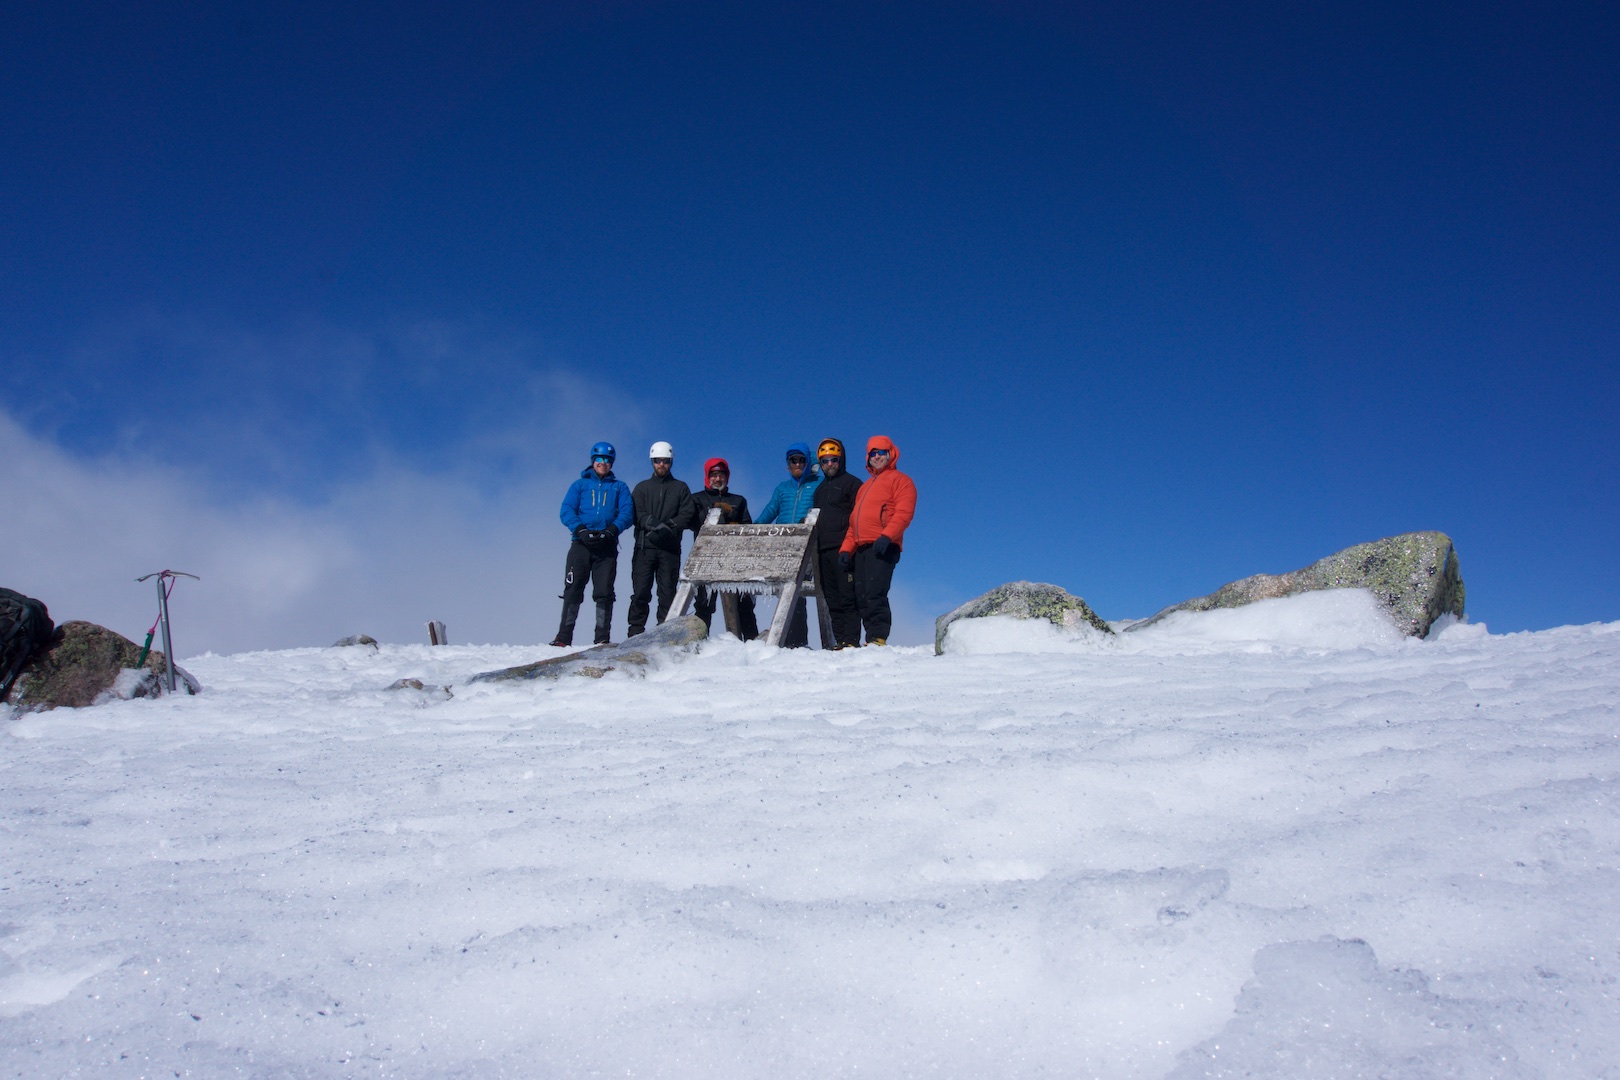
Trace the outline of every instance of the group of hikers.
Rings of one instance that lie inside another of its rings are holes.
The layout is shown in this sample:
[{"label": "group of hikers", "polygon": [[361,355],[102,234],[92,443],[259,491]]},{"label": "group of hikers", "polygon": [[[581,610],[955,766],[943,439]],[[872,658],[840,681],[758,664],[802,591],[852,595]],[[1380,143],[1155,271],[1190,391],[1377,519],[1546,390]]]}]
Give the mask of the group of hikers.
[{"label": "group of hikers", "polygon": [[[781,481],[757,516],[751,516],[746,498],[729,490],[730,468],[725,458],[709,458],[704,465],[705,486],[696,493],[673,475],[674,450],[669,442],[657,441],[650,448],[652,475],[631,489],[614,475],[615,446],[605,441],[591,447],[590,464],[566,492],[559,516],[573,538],[567,554],[561,620],[552,646],[571,647],[588,579],[596,607],[595,644],[610,643],[620,533],[635,527],[627,636],[644,633],[657,586],[656,622],[666,619],[678,583],[683,533],[699,534],[712,508],[720,509],[720,524],[802,524],[812,509],[819,510],[814,539],[822,597],[830,616],[834,640],[821,642],[827,650],[859,647],[864,626],[866,645],[886,645],[892,620],[888,594],[905,531],[915,513],[916,485],[898,469],[899,450],[887,436],[872,436],[867,445],[865,483],[848,471],[844,443],[834,438],[822,439],[812,460],[808,443],[795,442],[786,451],[788,479]],[[806,603],[800,598],[792,611],[783,645],[808,647]],[[759,635],[752,598],[738,597],[739,624],[744,641]],[[718,598],[706,589],[697,595],[696,612],[708,626]]]}]

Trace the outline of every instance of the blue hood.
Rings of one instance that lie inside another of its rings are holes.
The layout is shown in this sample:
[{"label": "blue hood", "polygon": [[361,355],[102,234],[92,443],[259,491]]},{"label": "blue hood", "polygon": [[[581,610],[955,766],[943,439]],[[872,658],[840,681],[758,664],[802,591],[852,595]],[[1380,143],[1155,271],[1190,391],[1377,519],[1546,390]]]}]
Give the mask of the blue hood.
[{"label": "blue hood", "polygon": [[812,455],[808,444],[801,442],[796,442],[789,445],[784,457],[790,457],[797,452],[806,458],[806,467],[796,482],[790,477],[788,483],[795,483],[802,488],[804,484],[820,480],[820,476],[815,459]]}]

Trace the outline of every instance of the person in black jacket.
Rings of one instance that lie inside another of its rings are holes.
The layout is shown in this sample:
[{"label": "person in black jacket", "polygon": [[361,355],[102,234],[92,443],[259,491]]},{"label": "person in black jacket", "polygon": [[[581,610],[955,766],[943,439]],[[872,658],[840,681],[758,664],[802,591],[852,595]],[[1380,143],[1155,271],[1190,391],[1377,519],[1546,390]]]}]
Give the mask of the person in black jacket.
[{"label": "person in black jacket", "polygon": [[[696,509],[690,527],[695,537],[701,531],[711,509],[719,507],[721,511],[720,524],[752,524],[746,497],[729,491],[729,464],[725,459],[716,457],[705,462],[706,487],[692,495]],[[744,594],[737,597],[739,629],[743,641],[751,640],[758,636],[757,620],[753,597]],[[699,587],[695,603],[695,613],[709,626],[716,606],[717,597],[703,587]]]},{"label": "person in black jacket", "polygon": [[682,533],[690,526],[696,508],[688,485],[672,476],[673,450],[667,441],[653,443],[650,453],[654,475],[636,485],[632,493],[635,518],[635,545],[632,560],[632,597],[628,613],[628,637],[645,631],[655,580],[658,588],[657,623],[663,622],[673,601],[680,569]]},{"label": "person in black jacket", "polygon": [[850,516],[861,481],[845,470],[845,447],[839,439],[826,438],[818,446],[818,459],[824,479],[814,494],[814,507],[819,510],[816,539],[818,570],[834,633],[835,642],[823,642],[823,648],[835,650],[859,646],[861,629],[852,575],[840,565],[839,550],[847,532]]}]

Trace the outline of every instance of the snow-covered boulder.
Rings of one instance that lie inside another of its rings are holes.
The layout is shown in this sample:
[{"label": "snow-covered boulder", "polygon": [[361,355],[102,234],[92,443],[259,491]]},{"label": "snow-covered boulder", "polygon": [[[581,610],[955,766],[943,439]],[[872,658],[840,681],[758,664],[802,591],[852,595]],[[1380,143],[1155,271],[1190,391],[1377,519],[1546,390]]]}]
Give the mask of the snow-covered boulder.
[{"label": "snow-covered boulder", "polygon": [[1457,556],[1451,538],[1440,532],[1417,532],[1356,545],[1296,571],[1279,575],[1259,574],[1227,584],[1213,593],[1177,604],[1128,627],[1126,631],[1139,631],[1178,611],[1198,612],[1242,606],[1256,601],[1294,595],[1314,590],[1361,588],[1369,590],[1403,634],[1423,638],[1437,619],[1446,614],[1463,617],[1465,593]]},{"label": "snow-covered boulder", "polygon": [[693,615],[668,620],[647,632],[618,643],[595,646],[576,653],[475,675],[469,682],[511,681],[560,678],[566,675],[579,675],[598,679],[610,671],[645,669],[660,655],[672,655],[688,651],[691,646],[707,637],[708,631],[701,619]]},{"label": "snow-covered boulder", "polygon": [[[140,650],[134,642],[105,627],[85,621],[72,621],[62,624],[50,648],[32,658],[12,690],[11,702],[24,712],[41,711],[59,707],[83,707],[110,700],[160,696],[164,691],[164,655],[156,650],[149,653],[144,665],[137,666]],[[191,695],[200,692],[200,683],[176,664],[177,689]]]},{"label": "snow-covered boulder", "polygon": [[378,649],[378,642],[371,636],[364,634],[356,634],[345,637],[334,642],[332,647],[345,647],[368,646]]},{"label": "snow-covered boulder", "polygon": [[1084,600],[1055,585],[1020,581],[999,586],[936,619],[936,655],[942,654],[949,626],[960,619],[1005,616],[1022,619],[1046,619],[1059,628],[1086,624],[1104,633],[1113,633],[1109,625],[1092,611]]},{"label": "snow-covered boulder", "polygon": [[418,692],[427,698],[446,699],[453,697],[453,693],[449,687],[428,683],[419,678],[409,677],[398,679],[387,687],[386,691],[413,691]]}]

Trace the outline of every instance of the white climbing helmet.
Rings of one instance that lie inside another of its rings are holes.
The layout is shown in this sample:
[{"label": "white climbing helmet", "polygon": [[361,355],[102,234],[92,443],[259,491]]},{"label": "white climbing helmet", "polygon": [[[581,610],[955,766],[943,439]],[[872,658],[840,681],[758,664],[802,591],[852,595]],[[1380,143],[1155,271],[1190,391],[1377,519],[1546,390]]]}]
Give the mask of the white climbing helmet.
[{"label": "white climbing helmet", "polygon": [[666,458],[672,460],[674,456],[672,445],[666,441],[659,441],[652,444],[650,452],[650,458],[655,459]]}]

